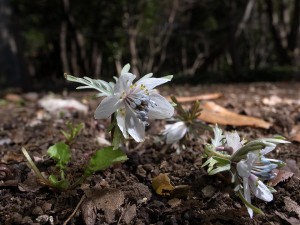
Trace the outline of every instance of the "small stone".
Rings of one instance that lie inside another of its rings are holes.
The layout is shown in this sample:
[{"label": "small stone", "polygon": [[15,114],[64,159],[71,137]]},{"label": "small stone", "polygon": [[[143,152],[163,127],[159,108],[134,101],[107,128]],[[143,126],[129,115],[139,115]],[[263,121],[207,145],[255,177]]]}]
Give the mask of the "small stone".
[{"label": "small stone", "polygon": [[44,224],[48,222],[49,218],[49,216],[47,215],[41,215],[37,217],[36,220],[38,222],[42,224]]},{"label": "small stone", "polygon": [[213,186],[209,185],[208,185],[201,190],[204,196],[205,197],[209,198],[212,197],[215,192],[215,188]]},{"label": "small stone", "polygon": [[40,206],[36,206],[32,211],[33,216],[34,215],[37,215],[38,216],[43,214],[43,211],[41,207]]},{"label": "small stone", "polygon": [[22,219],[21,224],[29,224],[33,223],[32,219],[28,216],[26,216]]},{"label": "small stone", "polygon": [[175,198],[172,199],[167,202],[169,206],[170,204],[171,208],[173,208],[179,206],[181,203],[182,202],[181,199]]},{"label": "small stone", "polygon": [[12,216],[13,218],[14,223],[17,224],[21,224],[22,222],[22,215],[16,212],[12,214],[14,215]]},{"label": "small stone", "polygon": [[45,212],[47,212],[51,210],[52,208],[52,204],[47,202],[45,202],[42,206],[42,210]]}]

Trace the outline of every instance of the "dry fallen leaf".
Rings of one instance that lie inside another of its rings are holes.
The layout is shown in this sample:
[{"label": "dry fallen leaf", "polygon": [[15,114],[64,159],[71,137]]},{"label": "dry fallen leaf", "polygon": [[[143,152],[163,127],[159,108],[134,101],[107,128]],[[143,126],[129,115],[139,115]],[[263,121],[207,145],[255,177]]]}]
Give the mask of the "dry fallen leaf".
[{"label": "dry fallen leaf", "polygon": [[298,165],[297,164],[296,160],[292,159],[287,159],[286,161],[286,165],[285,169],[289,171],[290,171],[295,174],[296,177],[300,178],[300,170]]},{"label": "dry fallen leaf", "polygon": [[275,214],[281,218],[282,219],[289,223],[289,224],[294,225],[298,225],[300,224],[300,220],[297,219],[293,217],[287,217],[287,215],[283,213],[276,211],[275,210]]},{"label": "dry fallen leaf", "polygon": [[120,190],[112,188],[109,188],[99,189],[94,188],[92,189],[83,190],[88,198],[92,199],[95,206],[98,210],[103,210],[105,218],[108,223],[112,223],[115,219],[116,210],[119,209],[124,202],[125,198],[124,192]]},{"label": "dry fallen leaf", "polygon": [[290,178],[294,175],[294,173],[284,169],[278,170],[276,168],[275,173],[277,174],[275,178],[269,181],[268,184],[271,186],[276,186],[278,183],[283,182]]},{"label": "dry fallen leaf", "polygon": [[199,117],[199,119],[200,119],[206,122],[214,124],[228,125],[237,126],[251,126],[258,127],[266,129],[270,128],[271,124],[261,119],[253,117],[238,114],[234,112],[230,111],[223,107],[213,102],[209,101],[208,101],[201,104],[201,108],[203,109]]},{"label": "dry fallen leaf", "polygon": [[170,183],[170,179],[166,173],[162,173],[152,179],[152,186],[158,195],[170,195],[170,193],[174,190],[174,186]]},{"label": "dry fallen leaf", "polygon": [[293,127],[290,133],[290,140],[293,141],[300,142],[300,125],[297,125]]},{"label": "dry fallen leaf", "polygon": [[298,216],[299,219],[300,217],[300,206],[296,203],[298,202],[296,202],[289,197],[284,197],[285,209],[289,212],[295,212]]},{"label": "dry fallen leaf", "polygon": [[[176,97],[177,101],[181,103],[194,102],[192,101],[201,100],[210,100],[219,98],[223,95],[220,93],[210,93],[212,94],[207,94],[192,96],[180,97]],[[171,99],[169,96],[168,99]]]},{"label": "dry fallen leaf", "polygon": [[86,225],[93,225],[95,224],[97,215],[96,214],[95,206],[92,199],[88,198],[87,198],[82,202],[81,207],[82,217]]}]

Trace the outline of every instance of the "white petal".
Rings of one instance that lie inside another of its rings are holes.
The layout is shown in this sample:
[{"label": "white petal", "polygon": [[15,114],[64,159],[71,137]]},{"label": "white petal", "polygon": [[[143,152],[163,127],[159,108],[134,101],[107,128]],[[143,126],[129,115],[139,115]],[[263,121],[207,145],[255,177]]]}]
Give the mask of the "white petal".
[{"label": "white petal", "polygon": [[128,136],[126,129],[125,121],[125,117],[124,113],[125,113],[125,108],[121,109],[124,110],[122,113],[121,110],[118,110],[116,119],[117,121],[118,126],[120,129],[124,137],[125,138],[126,138],[127,140]]},{"label": "white petal", "polygon": [[[251,198],[249,184],[249,179],[245,177],[243,179],[244,198],[247,199],[245,200],[251,204]],[[253,210],[250,208],[246,206],[247,208],[247,210],[251,218],[253,217]]]},{"label": "white petal", "polygon": [[133,113],[129,107],[126,107],[126,112],[125,125],[128,132],[133,138],[136,142],[143,142],[145,138],[145,126],[141,120],[137,118],[135,114]]},{"label": "white petal", "polygon": [[250,176],[251,172],[251,168],[249,168],[249,167],[245,160],[241,160],[241,161],[237,163],[237,171],[239,175],[239,176],[248,178]]},{"label": "white petal", "polygon": [[132,81],[134,80],[136,76],[131,73],[123,73],[119,78],[116,83],[114,87],[114,93],[122,93],[124,91],[128,90],[130,86],[131,84],[132,86]]},{"label": "white petal", "polygon": [[126,64],[122,69],[121,71],[121,75],[129,72],[130,68],[130,64]]},{"label": "white petal", "polygon": [[236,131],[234,132],[226,132],[225,135],[227,143],[228,146],[232,148],[233,148],[234,152],[241,148],[242,146],[241,141],[240,143],[240,138],[237,132]]},{"label": "white petal", "polygon": [[175,143],[181,139],[182,139],[184,135],[185,135],[187,131],[187,127],[184,122],[180,121],[181,122],[176,122],[176,123],[171,125],[166,131],[166,142],[167,144],[171,144]]},{"label": "white petal", "polygon": [[258,159],[259,155],[258,156],[259,152],[260,151],[257,151],[253,152],[249,152],[247,155],[247,163],[249,168],[252,169],[254,162]]},{"label": "white petal", "polygon": [[252,191],[255,195],[256,197],[268,202],[272,201],[273,199],[273,195],[267,186],[261,181],[260,180],[256,181],[255,180],[250,182],[250,186]]},{"label": "white petal", "polygon": [[269,146],[265,147],[265,148],[261,150],[261,154],[264,155],[274,150],[275,148],[275,146]]},{"label": "white petal", "polygon": [[119,95],[115,95],[113,96],[109,96],[103,99],[99,106],[97,108],[94,115],[95,119],[105,119],[109,117],[113,113],[117,111],[117,110],[123,102],[120,100],[120,96]]},{"label": "white petal", "polygon": [[155,102],[155,105],[149,107],[148,117],[151,119],[164,119],[172,117],[172,116],[174,113],[174,109],[172,105],[162,96],[158,94],[151,94],[150,97],[151,100]]},{"label": "white petal", "polygon": [[170,79],[164,78],[154,78],[150,77],[147,75],[144,76],[146,77],[143,77],[135,83],[138,85],[142,84],[145,85],[148,90],[150,90],[160,85],[170,81]]}]

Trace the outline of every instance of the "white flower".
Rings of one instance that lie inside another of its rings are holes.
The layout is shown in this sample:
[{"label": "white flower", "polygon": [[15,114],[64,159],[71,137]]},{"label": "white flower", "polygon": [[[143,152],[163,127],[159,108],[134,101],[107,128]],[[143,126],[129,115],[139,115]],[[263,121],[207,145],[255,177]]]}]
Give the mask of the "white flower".
[{"label": "white flower", "polygon": [[243,143],[241,142],[239,134],[235,131],[231,132],[225,132],[225,136],[227,145],[227,147],[232,148],[232,153],[236,152],[239,149],[243,146]]},{"label": "white flower", "polygon": [[216,148],[222,146],[223,144],[224,135],[222,133],[222,129],[218,128],[217,124],[213,129],[214,135],[214,137],[211,141],[212,145]]},{"label": "white flower", "polygon": [[173,144],[177,142],[184,137],[184,136],[187,132],[188,131],[188,127],[186,125],[183,121],[179,121],[173,124],[167,124],[165,127],[164,135],[166,136],[166,143],[169,144]]},{"label": "white flower", "polygon": [[[282,165],[282,161],[278,160],[270,159],[266,158],[262,155],[261,155],[264,150],[261,151],[251,152],[247,154],[247,160],[241,160],[237,165],[237,169],[238,175],[243,179],[243,185],[244,197],[251,205],[251,192],[257,197],[263,200],[268,202],[273,200],[273,196],[270,190],[261,180],[269,180],[274,178],[273,170],[278,167]],[[253,217],[253,211],[250,207],[246,207],[251,218]],[[267,149],[269,150],[264,152],[267,152],[271,149]]]},{"label": "white flower", "polygon": [[136,76],[128,72],[130,66],[125,66],[122,71],[121,75],[114,86],[113,94],[104,98],[98,107],[95,112],[95,119],[104,119],[109,117],[115,112],[117,113],[116,120],[117,118],[117,123],[125,138],[128,138],[128,133],[133,137],[135,141],[140,142],[144,141],[145,135],[145,125],[147,125],[148,119],[161,119],[170,118],[174,112],[173,106],[163,97],[154,90],[155,87],[171,80],[171,77],[157,78],[152,78],[152,74],[148,74],[143,77],[134,84],[132,83]]}]

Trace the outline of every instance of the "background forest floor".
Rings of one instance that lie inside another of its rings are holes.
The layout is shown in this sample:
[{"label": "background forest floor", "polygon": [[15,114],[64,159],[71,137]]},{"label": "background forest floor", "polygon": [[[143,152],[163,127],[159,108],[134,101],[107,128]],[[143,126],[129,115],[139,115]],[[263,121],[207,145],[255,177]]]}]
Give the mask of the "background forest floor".
[{"label": "background forest floor", "polygon": [[[60,131],[67,128],[65,122],[72,121],[75,125],[84,121],[85,127],[72,145],[73,161],[68,166],[70,170],[70,177],[76,177],[90,156],[106,142],[105,128],[109,121],[93,120],[93,113],[100,101],[91,97],[92,93],[79,91],[72,93],[63,93],[55,96],[65,99],[73,97],[88,106],[86,113],[70,108],[63,113],[50,114],[37,103],[46,94],[36,93],[3,94],[0,109],[0,224],[63,224],[72,213],[82,197],[86,196],[78,210],[67,224],[219,224],[300,224],[300,191],[299,187],[300,143],[295,141],[288,145],[279,145],[271,156],[288,162],[286,170],[292,171],[295,175],[277,184],[273,202],[266,203],[256,199],[252,202],[264,211],[266,215],[256,215],[251,221],[245,207],[233,191],[232,187],[217,176],[208,176],[201,167],[202,160],[203,144],[209,140],[208,133],[204,134],[201,142],[192,141],[187,148],[178,155],[173,147],[167,148],[153,136],[161,132],[164,122],[160,121],[152,121],[147,129],[149,136],[143,144],[137,144],[130,140],[128,147],[128,158],[126,162],[97,173],[90,177],[77,189],[66,192],[57,192],[41,185],[27,166],[21,151],[21,146],[25,146],[41,170],[47,175],[55,163],[45,155],[48,147],[64,139]],[[249,84],[182,86],[173,86],[160,90],[163,95],[189,96],[217,92],[222,93],[222,97],[214,100],[217,104],[237,113],[262,118],[273,125],[268,129],[246,127],[220,126],[226,131],[237,129],[239,134],[249,140],[261,137],[270,137],[279,134],[289,138],[300,133],[300,83],[254,83]],[[177,191],[168,196],[157,195],[151,185],[152,178],[162,173],[167,173],[173,185],[179,187]],[[96,223],[92,218],[96,216]]]}]

